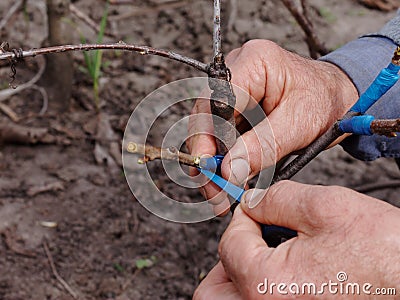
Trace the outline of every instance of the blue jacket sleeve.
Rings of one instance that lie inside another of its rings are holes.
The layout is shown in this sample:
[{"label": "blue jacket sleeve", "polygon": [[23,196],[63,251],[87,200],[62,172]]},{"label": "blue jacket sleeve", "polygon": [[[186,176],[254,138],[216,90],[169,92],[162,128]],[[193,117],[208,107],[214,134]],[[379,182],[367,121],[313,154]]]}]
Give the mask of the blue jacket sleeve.
[{"label": "blue jacket sleeve", "polygon": [[[358,90],[359,94],[363,93],[381,70],[387,66],[391,60],[394,50],[400,43],[400,9],[397,16],[389,22],[377,33],[367,35],[353,41],[321,58],[320,60],[332,63],[340,67],[351,79]],[[374,160],[381,157],[387,157],[400,158],[400,136],[393,138],[375,135],[369,136],[361,136],[353,135],[344,140],[341,145],[346,151],[356,158],[367,161]],[[385,94],[381,99],[370,108],[366,113],[381,119],[400,118],[400,80],[396,85]]]}]

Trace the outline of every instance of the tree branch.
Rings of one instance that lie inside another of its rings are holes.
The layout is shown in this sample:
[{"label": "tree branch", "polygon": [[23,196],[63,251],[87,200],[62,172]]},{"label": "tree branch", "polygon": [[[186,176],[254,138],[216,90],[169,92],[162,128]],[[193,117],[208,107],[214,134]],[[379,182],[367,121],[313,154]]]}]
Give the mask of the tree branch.
[{"label": "tree branch", "polygon": [[69,45],[55,46],[23,51],[18,51],[0,52],[0,60],[13,59],[19,59],[53,53],[61,53],[73,51],[107,50],[119,50],[137,52],[143,55],[155,55],[175,60],[193,67],[203,72],[208,73],[208,68],[207,64],[171,51],[162,49],[157,49],[149,46],[129,45],[122,42],[117,43],[107,44],[89,44]]},{"label": "tree branch", "polygon": [[221,31],[221,10],[220,1],[218,0],[214,0],[214,16],[213,37],[213,50],[214,58],[219,56],[222,52]]},{"label": "tree branch", "polygon": [[[69,8],[70,12],[83,22],[90,28],[98,34],[100,31],[99,25],[94,22],[96,21],[93,20],[87,15],[79,9],[72,3],[69,6]],[[110,37],[116,38],[115,37],[115,35],[111,32],[107,30],[105,30],[104,34]]]},{"label": "tree branch", "polygon": [[226,67],[222,51],[221,34],[220,1],[218,0],[214,0],[214,16],[213,39],[213,46],[214,56],[213,61],[210,65],[208,74],[209,76],[209,86],[212,91],[210,104],[213,117],[214,129],[218,154],[225,155],[234,144],[236,140],[236,134],[234,114],[234,108],[236,103],[236,99],[230,81],[230,70]]},{"label": "tree branch", "polygon": [[138,160],[138,163],[142,164],[158,159],[163,159],[177,161],[188,166],[199,167],[200,157],[196,156],[193,156],[189,154],[178,151],[175,147],[163,148],[156,147],[149,145],[138,144],[133,142],[129,142],[126,147],[126,150],[130,153],[139,154],[144,155],[144,158]]},{"label": "tree branch", "polygon": [[397,137],[396,132],[400,132],[400,119],[378,119],[380,120],[376,120],[372,121],[371,126],[371,131],[375,134],[383,135],[391,137]]},{"label": "tree branch", "polygon": [[0,31],[5,27],[11,18],[18,10],[22,8],[26,1],[27,0],[18,0],[17,2],[16,0],[9,10],[1,20],[0,23]]},{"label": "tree branch", "polygon": [[314,59],[318,58],[318,54],[324,55],[330,52],[325,46],[319,39],[314,30],[312,23],[308,17],[306,0],[301,0],[301,7],[303,11],[301,12],[299,8],[295,4],[292,0],[281,0],[286,7],[298,23],[305,34],[305,39],[309,49],[310,55]]},{"label": "tree branch", "polygon": [[[272,181],[272,184],[277,182],[283,180],[289,179],[295,175],[320,153],[326,149],[330,145],[338,138],[344,134],[339,128],[337,121],[327,132],[317,139],[306,148],[304,153],[298,156],[291,162],[285,167],[275,174]],[[357,115],[357,113],[353,112],[348,112],[344,117],[344,119]]]}]

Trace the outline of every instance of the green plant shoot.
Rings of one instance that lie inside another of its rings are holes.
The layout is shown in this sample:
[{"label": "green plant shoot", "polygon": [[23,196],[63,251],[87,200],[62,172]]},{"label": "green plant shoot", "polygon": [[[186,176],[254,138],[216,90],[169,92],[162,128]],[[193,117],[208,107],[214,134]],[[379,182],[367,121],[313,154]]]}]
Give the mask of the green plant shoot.
[{"label": "green plant shoot", "polygon": [[[84,58],[87,69],[87,71],[93,82],[93,90],[96,107],[99,110],[99,79],[101,74],[102,60],[102,50],[96,50],[89,52],[84,52]],[[100,28],[97,39],[97,43],[100,44],[103,42],[104,35],[106,27],[108,14],[109,5],[109,1],[107,1],[105,10],[102,17],[101,21]],[[86,44],[86,39],[83,37],[81,37],[81,42]]]}]

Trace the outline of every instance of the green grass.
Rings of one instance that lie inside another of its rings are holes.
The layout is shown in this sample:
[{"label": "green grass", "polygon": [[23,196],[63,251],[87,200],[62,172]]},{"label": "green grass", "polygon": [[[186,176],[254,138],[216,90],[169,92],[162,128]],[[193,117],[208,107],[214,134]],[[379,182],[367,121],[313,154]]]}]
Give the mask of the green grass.
[{"label": "green grass", "polygon": [[[96,50],[92,51],[83,53],[86,66],[86,70],[93,82],[93,90],[96,107],[99,111],[99,81],[101,74],[101,70],[103,65],[102,60],[102,50]],[[102,17],[100,25],[100,29],[97,38],[97,43],[100,44],[103,42],[104,35],[106,27],[109,7],[109,2],[107,1],[105,10]],[[81,36],[81,42],[86,44],[86,39]]]}]

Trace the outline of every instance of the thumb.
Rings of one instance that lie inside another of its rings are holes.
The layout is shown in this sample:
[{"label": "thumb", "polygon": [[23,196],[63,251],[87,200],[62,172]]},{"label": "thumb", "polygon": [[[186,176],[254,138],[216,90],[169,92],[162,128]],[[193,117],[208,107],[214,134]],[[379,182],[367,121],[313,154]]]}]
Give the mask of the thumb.
[{"label": "thumb", "polygon": [[265,118],[253,128],[239,137],[234,145],[224,159],[221,169],[223,176],[236,185],[243,185],[248,179],[253,177],[259,173],[262,170],[268,167],[273,166],[280,157],[277,157],[277,146],[273,132],[268,118]]},{"label": "thumb", "polygon": [[243,211],[251,218],[261,224],[274,225],[285,227],[303,233],[310,233],[315,228],[315,224],[310,219],[310,215],[317,206],[320,200],[318,196],[319,190],[312,186],[289,181],[281,181],[268,188],[267,190],[257,189],[248,190],[244,193],[241,204]]},{"label": "thumb", "polygon": [[222,165],[222,173],[225,178],[229,178],[234,184],[241,185],[248,179],[253,177],[263,170],[274,165],[286,155],[307,145],[306,137],[300,138],[305,126],[293,126],[294,122],[290,117],[286,118],[285,122],[282,121],[282,116],[288,116],[287,107],[284,105],[277,107],[266,117],[249,131],[243,134],[236,142],[229,152]]}]

